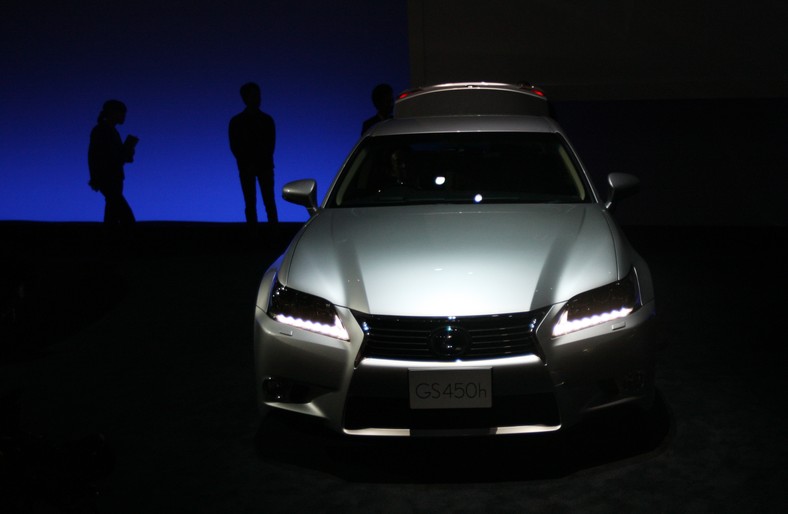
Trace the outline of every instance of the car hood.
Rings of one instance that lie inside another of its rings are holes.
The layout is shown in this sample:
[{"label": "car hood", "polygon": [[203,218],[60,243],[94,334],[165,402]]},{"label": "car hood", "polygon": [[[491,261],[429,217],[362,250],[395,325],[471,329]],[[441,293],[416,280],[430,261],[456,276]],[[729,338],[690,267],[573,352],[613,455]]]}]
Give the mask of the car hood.
[{"label": "car hood", "polygon": [[284,285],[321,297],[337,305],[370,314],[412,316],[466,316],[530,311],[564,301],[579,293],[617,280],[626,264],[620,235],[606,212],[597,204],[530,204],[528,205],[455,206],[443,205],[323,210],[310,220],[292,242],[279,270],[280,280]]}]

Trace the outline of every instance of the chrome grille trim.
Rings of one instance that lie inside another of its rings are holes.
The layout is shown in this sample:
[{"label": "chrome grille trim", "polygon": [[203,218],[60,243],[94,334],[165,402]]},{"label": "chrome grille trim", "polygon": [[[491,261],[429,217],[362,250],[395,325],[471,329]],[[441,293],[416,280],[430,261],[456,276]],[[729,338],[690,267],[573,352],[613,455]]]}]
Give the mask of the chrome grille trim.
[{"label": "chrome grille trim", "polygon": [[[394,360],[426,361],[455,360],[480,360],[532,354],[540,355],[535,332],[546,313],[546,309],[532,312],[468,317],[417,317],[379,316],[353,312],[355,318],[365,334],[360,357],[365,358],[374,358]],[[470,336],[471,342],[470,347],[461,357],[448,357],[435,354],[430,347],[430,336],[434,331],[447,326],[464,329]]]}]

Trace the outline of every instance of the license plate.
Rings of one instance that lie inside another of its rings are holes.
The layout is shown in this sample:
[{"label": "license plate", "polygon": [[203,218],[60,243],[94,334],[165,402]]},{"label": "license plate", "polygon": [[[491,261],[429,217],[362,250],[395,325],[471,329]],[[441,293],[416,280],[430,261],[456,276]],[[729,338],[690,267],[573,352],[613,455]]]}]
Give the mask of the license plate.
[{"label": "license plate", "polygon": [[492,404],[492,391],[491,370],[487,368],[472,368],[459,370],[437,369],[415,369],[409,370],[409,393],[411,409],[447,409],[470,408],[490,408]]}]

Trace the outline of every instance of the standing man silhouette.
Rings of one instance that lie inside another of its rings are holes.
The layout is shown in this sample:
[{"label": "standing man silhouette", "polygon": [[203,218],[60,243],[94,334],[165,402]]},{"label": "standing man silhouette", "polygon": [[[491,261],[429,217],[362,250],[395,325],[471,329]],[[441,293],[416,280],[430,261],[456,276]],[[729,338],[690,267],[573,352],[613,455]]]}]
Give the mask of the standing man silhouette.
[{"label": "standing man silhouette", "polygon": [[389,84],[383,83],[374,87],[371,96],[373,104],[376,109],[376,114],[363,122],[361,134],[363,135],[368,129],[379,122],[392,117],[392,112],[394,103],[393,94],[393,88]]},{"label": "standing man silhouette", "polygon": [[260,110],[261,98],[260,86],[251,82],[243,85],[240,89],[240,95],[246,107],[243,111],[232,118],[229,124],[229,138],[231,151],[236,158],[245,205],[245,216],[247,224],[256,224],[258,220],[256,202],[256,182],[259,184],[269,223],[277,223],[278,219],[274,193],[274,163],[273,156],[275,145],[275,124],[273,118]]},{"label": "standing man silhouette", "polygon": [[129,135],[123,142],[116,126],[124,123],[127,109],[124,103],[118,100],[109,100],[104,103],[95,127],[91,130],[88,154],[88,163],[90,175],[89,185],[95,191],[100,191],[105,198],[104,223],[110,232],[119,229],[126,231],[135,223],[135,217],[123,194],[125,176],[123,164],[132,162],[138,137]]}]

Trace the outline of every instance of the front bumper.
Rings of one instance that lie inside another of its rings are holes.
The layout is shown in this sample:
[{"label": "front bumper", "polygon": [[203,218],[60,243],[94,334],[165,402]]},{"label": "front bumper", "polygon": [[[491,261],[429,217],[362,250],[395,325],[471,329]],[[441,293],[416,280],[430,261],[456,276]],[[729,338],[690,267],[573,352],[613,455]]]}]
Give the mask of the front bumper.
[{"label": "front bumper", "polygon": [[[656,350],[653,300],[624,319],[590,328],[556,338],[551,336],[552,324],[561,306],[551,308],[536,331],[539,348],[531,354],[471,361],[414,361],[358,357],[365,334],[350,311],[338,308],[338,313],[350,335],[350,341],[341,341],[277,323],[258,308],[255,320],[255,365],[260,405],[323,418],[332,429],[352,435],[397,436],[435,435],[471,435],[549,432],[577,423],[586,413],[624,403],[636,402],[646,407],[653,400]],[[442,369],[483,368],[490,370],[492,402],[489,408],[431,409],[411,409],[408,382],[411,371],[422,369]]]}]

